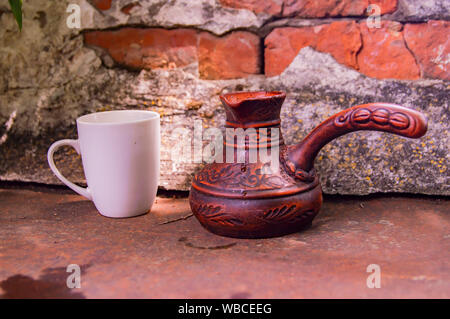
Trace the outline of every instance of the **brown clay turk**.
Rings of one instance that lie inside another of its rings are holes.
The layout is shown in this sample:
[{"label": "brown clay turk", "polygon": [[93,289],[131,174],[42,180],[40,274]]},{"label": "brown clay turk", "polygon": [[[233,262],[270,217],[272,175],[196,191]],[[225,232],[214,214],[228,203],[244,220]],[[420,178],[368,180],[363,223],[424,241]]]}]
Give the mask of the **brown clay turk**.
[{"label": "brown clay turk", "polygon": [[[280,127],[280,110],[286,95],[282,92],[247,92],[227,94],[220,97],[226,111],[226,128],[244,131],[253,128],[256,134],[245,134],[240,144],[237,134],[231,138],[224,138],[223,163],[216,161],[206,165],[194,178],[190,193],[190,205],[194,214],[203,226],[213,233],[229,237],[246,238],[262,238],[280,236],[301,230],[310,224],[319,211],[322,203],[322,192],[317,175],[313,167],[315,157],[323,146],[332,140],[347,133],[360,130],[371,130],[388,132],[411,138],[418,138],[424,135],[427,129],[427,120],[421,113],[401,106],[383,103],[374,103],[355,106],[338,113],[326,120],[313,130],[303,141],[296,145],[285,145],[281,133],[276,134]],[[270,162],[266,159],[276,153],[277,169],[268,169]],[[257,150],[257,158],[252,157],[252,151]],[[266,153],[260,153],[264,148]]]}]

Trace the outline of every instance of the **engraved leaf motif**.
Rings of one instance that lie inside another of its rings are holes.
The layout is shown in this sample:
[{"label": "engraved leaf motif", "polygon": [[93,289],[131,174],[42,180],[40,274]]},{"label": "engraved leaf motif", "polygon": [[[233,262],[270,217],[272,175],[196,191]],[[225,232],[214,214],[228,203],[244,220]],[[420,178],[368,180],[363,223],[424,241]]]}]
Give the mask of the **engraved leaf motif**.
[{"label": "engraved leaf motif", "polygon": [[241,220],[235,217],[233,217],[228,214],[224,212],[221,212],[222,208],[220,206],[206,205],[199,205],[197,208],[197,212],[207,218],[212,222],[219,223],[219,224],[227,226],[242,225],[244,224]]},{"label": "engraved leaf motif", "polygon": [[265,218],[270,219],[281,219],[285,217],[291,213],[296,207],[296,205],[288,206],[287,205],[285,206],[280,207],[270,210],[264,214]]},{"label": "engraved leaf motif", "polygon": [[263,214],[264,220],[275,223],[284,222],[292,223],[297,222],[301,220],[305,220],[314,215],[314,210],[309,210],[302,213],[296,210],[296,205],[292,205],[290,206],[286,205],[284,206],[275,208],[266,212]]}]

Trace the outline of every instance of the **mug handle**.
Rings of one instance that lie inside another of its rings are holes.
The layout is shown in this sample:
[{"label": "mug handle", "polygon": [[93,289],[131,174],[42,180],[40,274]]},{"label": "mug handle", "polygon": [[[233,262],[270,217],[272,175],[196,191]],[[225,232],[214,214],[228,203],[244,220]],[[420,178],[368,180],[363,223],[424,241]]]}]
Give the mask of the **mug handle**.
[{"label": "mug handle", "polygon": [[80,148],[78,140],[69,139],[65,139],[56,142],[52,144],[48,151],[47,157],[49,165],[51,169],[58,179],[74,191],[87,199],[92,200],[92,195],[90,189],[81,187],[71,182],[64,177],[60,172],[56,166],[54,162],[53,156],[57,149],[61,147],[66,145],[70,146],[74,148],[79,155],[80,153]]}]

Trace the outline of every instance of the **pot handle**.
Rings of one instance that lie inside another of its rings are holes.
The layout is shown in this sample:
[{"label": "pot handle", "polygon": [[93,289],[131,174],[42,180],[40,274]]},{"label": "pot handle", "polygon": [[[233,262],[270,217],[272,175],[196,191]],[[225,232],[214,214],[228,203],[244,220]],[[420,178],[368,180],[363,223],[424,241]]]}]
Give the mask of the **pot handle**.
[{"label": "pot handle", "polygon": [[427,120],[423,114],[414,110],[393,104],[383,103],[372,103],[355,106],[347,109],[334,115],[317,126],[303,141],[296,145],[290,147],[285,160],[286,165],[289,171],[298,177],[305,175],[313,168],[314,160],[320,149],[332,140],[338,137],[351,132],[362,130],[371,130],[387,132],[411,138],[418,138],[424,135],[427,130]]}]

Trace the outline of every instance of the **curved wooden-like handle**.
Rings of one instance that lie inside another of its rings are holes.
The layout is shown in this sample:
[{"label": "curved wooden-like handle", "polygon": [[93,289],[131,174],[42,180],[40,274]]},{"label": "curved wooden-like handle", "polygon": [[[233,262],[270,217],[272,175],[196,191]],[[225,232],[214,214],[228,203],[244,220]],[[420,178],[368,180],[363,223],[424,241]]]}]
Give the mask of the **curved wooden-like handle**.
[{"label": "curved wooden-like handle", "polygon": [[389,132],[411,138],[418,138],[424,135],[427,129],[427,121],[423,114],[414,110],[393,104],[379,103],[373,103],[371,104],[361,105],[353,107],[338,113],[322,124],[324,124],[330,120],[334,121],[334,130],[338,133],[346,133],[359,130],[373,130]]},{"label": "curved wooden-like handle", "polygon": [[293,174],[300,178],[309,172],[313,167],[314,160],[320,149],[332,140],[342,135],[359,130],[368,130],[383,131],[411,138],[418,138],[424,135],[427,130],[427,120],[423,114],[414,110],[397,105],[385,103],[373,103],[369,104],[355,106],[338,113],[323,122],[317,127],[300,143],[290,147],[286,160],[287,169]]}]

